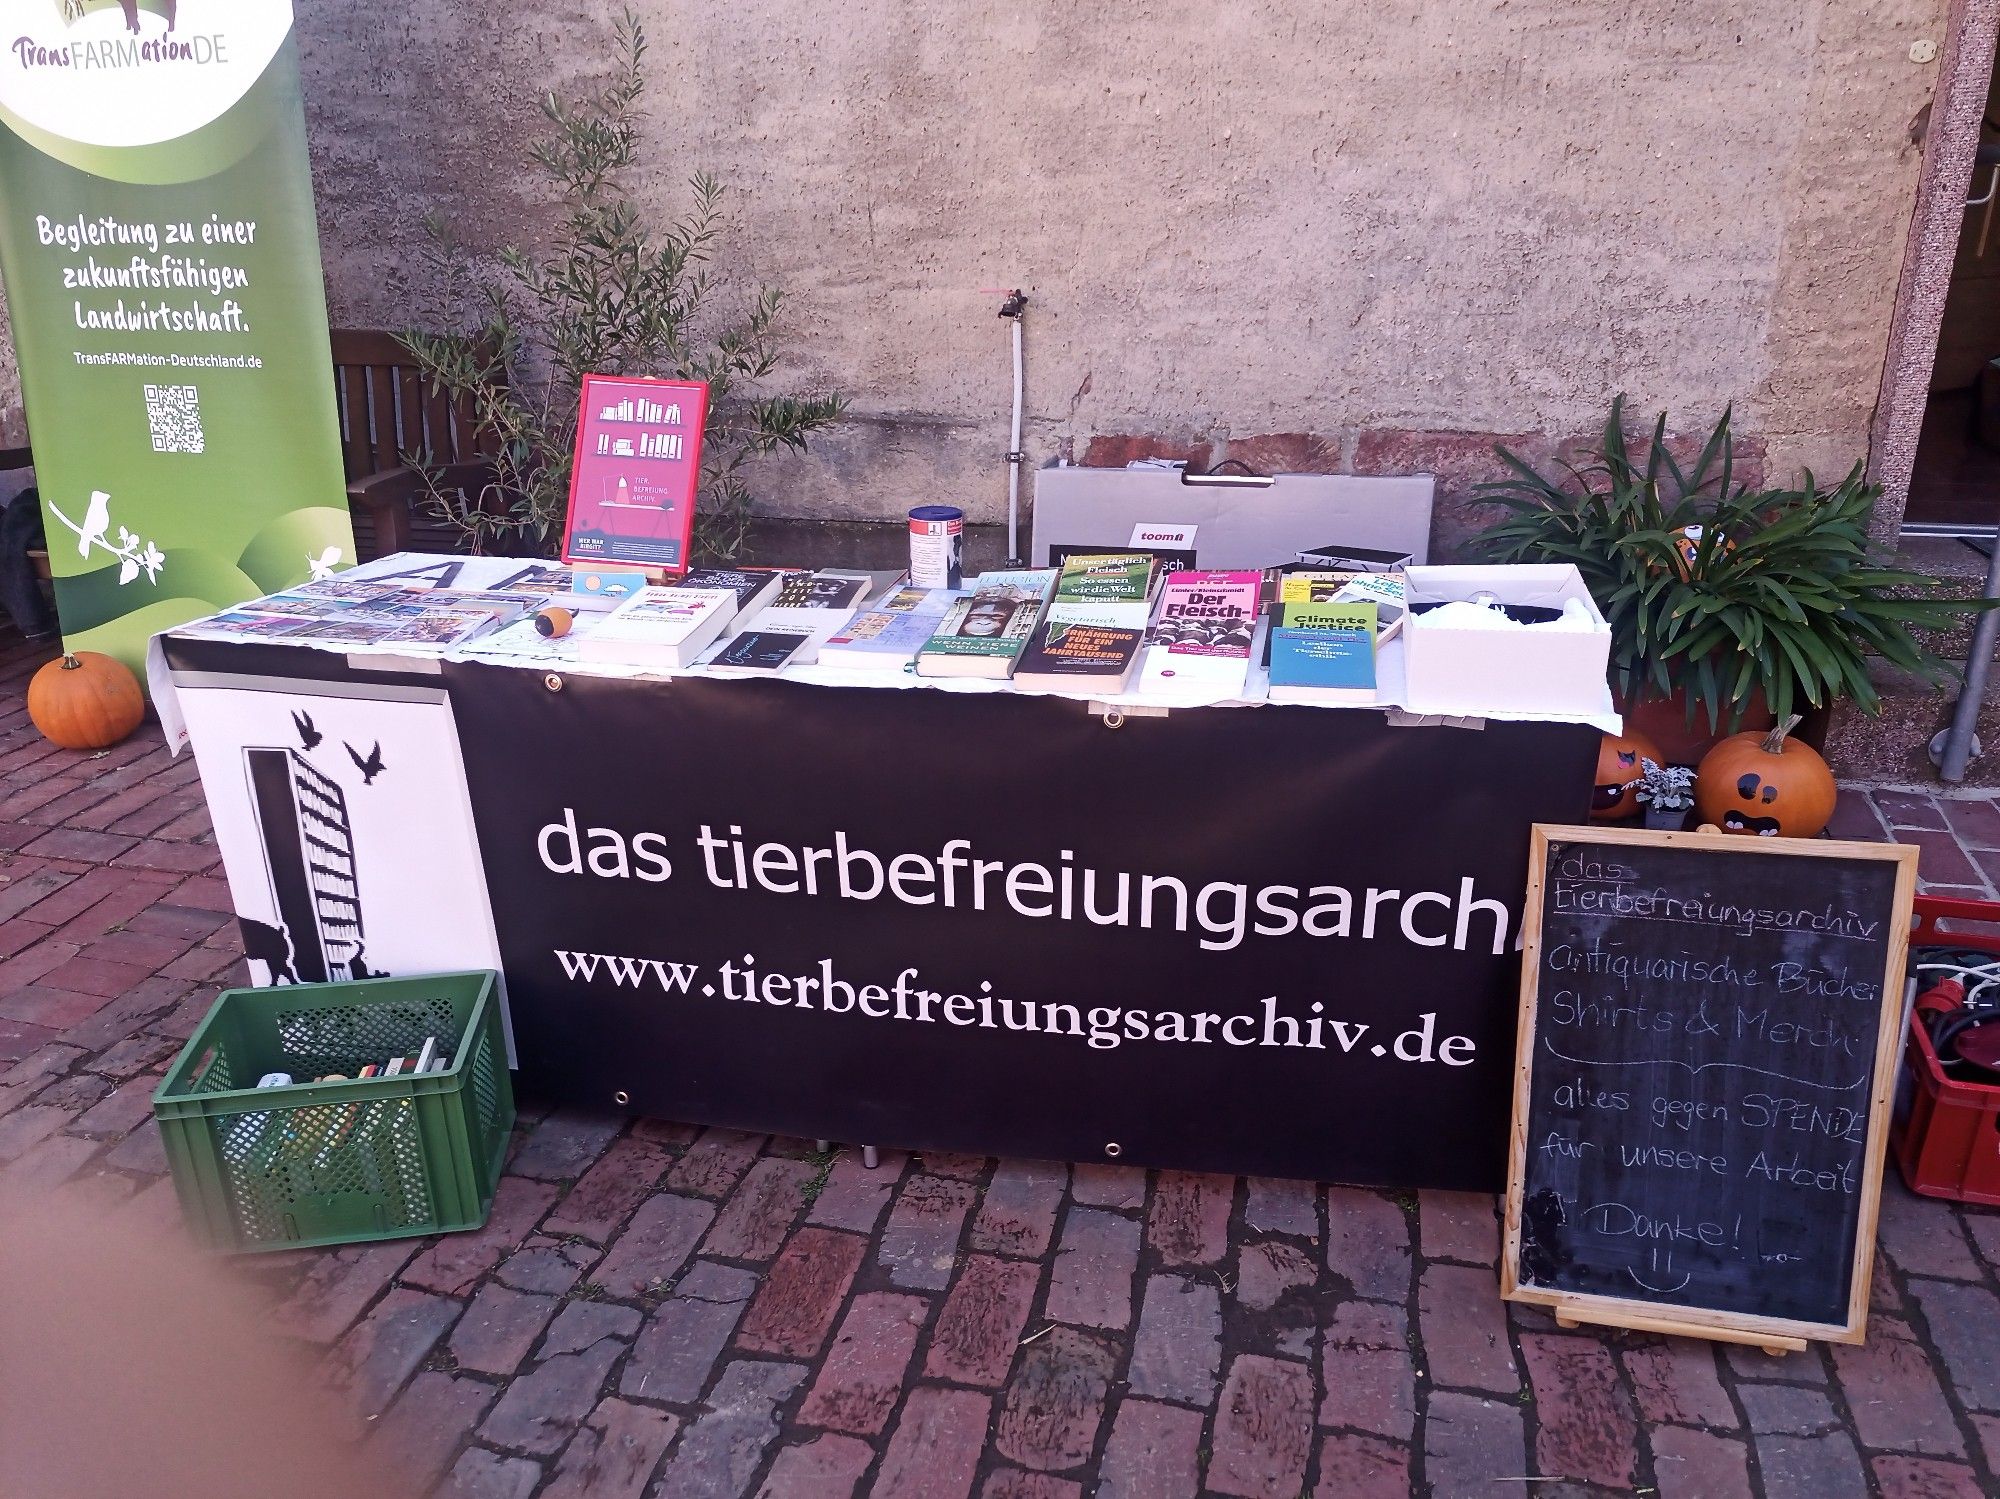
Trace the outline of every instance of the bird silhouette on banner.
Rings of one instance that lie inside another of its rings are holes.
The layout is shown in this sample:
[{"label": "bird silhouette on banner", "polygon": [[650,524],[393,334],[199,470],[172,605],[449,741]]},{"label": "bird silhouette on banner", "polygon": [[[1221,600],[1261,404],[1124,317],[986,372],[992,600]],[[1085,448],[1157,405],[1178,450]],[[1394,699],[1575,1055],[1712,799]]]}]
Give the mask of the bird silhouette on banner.
[{"label": "bird silhouette on banner", "polygon": [[374,780],[385,768],[379,741],[374,744],[368,756],[364,759],[351,743],[342,742],[353,762],[364,776],[364,785],[372,785]]}]

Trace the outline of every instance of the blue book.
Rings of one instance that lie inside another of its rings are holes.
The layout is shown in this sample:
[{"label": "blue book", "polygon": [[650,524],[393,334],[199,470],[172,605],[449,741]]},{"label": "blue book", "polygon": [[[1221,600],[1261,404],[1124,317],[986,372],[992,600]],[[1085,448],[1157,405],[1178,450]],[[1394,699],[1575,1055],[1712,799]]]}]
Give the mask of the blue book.
[{"label": "blue book", "polygon": [[1270,681],[1274,695],[1290,700],[1334,704],[1373,705],[1376,700],[1375,639],[1374,609],[1372,605],[1287,605],[1283,623],[1270,632]]}]

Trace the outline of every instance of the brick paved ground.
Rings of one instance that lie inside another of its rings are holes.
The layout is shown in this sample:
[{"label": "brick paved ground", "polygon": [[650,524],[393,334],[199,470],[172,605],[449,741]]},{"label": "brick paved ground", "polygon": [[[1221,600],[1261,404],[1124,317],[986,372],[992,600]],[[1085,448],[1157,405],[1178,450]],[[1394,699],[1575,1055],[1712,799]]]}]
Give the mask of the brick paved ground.
[{"label": "brick paved ground", "polygon": [[[849,1495],[1001,1499],[1355,1496],[1655,1492],[1668,1497],[1993,1494],[2000,1461],[2000,1217],[1912,1198],[1891,1175],[1868,1346],[1785,1357],[1645,1336],[1567,1331],[1497,1299],[1493,1199],[886,1151],[879,1170],[790,1141],[663,1122],[622,1123],[529,1107],[489,1227],[474,1234],[248,1262],[284,1333],[319,1349],[381,1446],[466,1499]],[[192,764],[169,760],[154,731],[96,757],[50,750],[23,720],[20,681],[38,653],[0,649],[0,1187],[85,1193],[150,1226],[178,1222],[147,1100],[168,1059],[239,963]],[[2000,804],[1880,791],[1847,796],[1840,831],[1922,843],[1925,876],[1946,889],[1992,895],[2000,875]]]}]

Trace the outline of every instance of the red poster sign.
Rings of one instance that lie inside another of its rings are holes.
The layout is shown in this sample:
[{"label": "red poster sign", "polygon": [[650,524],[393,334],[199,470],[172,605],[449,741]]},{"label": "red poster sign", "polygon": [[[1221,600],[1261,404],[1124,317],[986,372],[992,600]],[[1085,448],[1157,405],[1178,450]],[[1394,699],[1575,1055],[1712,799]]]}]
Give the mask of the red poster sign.
[{"label": "red poster sign", "polygon": [[562,560],[580,564],[621,564],[679,572],[687,570],[700,470],[700,452],[708,395],[706,383],[635,377],[588,375],[584,377]]}]

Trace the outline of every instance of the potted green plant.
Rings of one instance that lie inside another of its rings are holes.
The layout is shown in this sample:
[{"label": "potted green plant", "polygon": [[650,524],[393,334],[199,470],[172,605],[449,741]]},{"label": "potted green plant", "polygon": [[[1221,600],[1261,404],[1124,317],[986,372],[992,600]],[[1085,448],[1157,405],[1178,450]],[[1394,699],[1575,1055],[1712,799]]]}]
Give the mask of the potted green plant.
[{"label": "potted green plant", "polygon": [[1687,816],[1694,804],[1695,770],[1686,767],[1662,765],[1648,757],[1641,757],[1642,774],[1636,782],[1635,797],[1644,807],[1644,825],[1650,829],[1680,830],[1685,827]]},{"label": "potted green plant", "polygon": [[1495,449],[1513,477],[1477,486],[1483,498],[1511,511],[1479,539],[1484,554],[1501,562],[1575,563],[1611,626],[1611,682],[1622,709],[1676,761],[1691,762],[1721,735],[1845,698],[1869,714],[1881,707],[1868,670],[1874,656],[1936,684],[1948,681],[1956,666],[1928,649],[1920,632],[1943,630],[1983,600],[1940,597],[1936,580],[1888,564],[1869,543],[1868,520],[1880,487],[1864,482],[1859,464],[1833,488],[1820,488],[1809,471],[1798,488],[1753,489],[1736,479],[1729,411],[1725,411],[1692,464],[1684,468],[1669,449],[1662,412],[1641,461],[1626,446],[1623,396],[1612,405],[1597,460],[1548,479],[1503,445]]},{"label": "potted green plant", "polygon": [[[697,555],[726,562],[740,556],[751,520],[753,463],[784,450],[803,453],[810,436],[840,420],[848,403],[840,393],[790,394],[758,389],[781,368],[780,291],[761,288],[733,315],[715,307],[712,259],[723,230],[723,185],[704,172],[691,178],[689,212],[664,228],[651,223],[627,187],[638,166],[647,41],[637,15],[628,8],[613,27],[619,55],[609,83],[579,104],[546,94],[540,107],[553,132],[528,150],[561,210],[544,250],[502,249],[496,270],[477,267],[437,214],[425,219],[432,285],[471,292],[479,313],[476,325],[440,335],[410,331],[400,336],[431,395],[443,395],[468,412],[493,473],[481,489],[465,490],[454,468],[417,453],[430,510],[462,533],[473,550],[552,555],[563,535],[583,374],[649,374],[704,381],[709,387],[694,542]],[[436,317],[439,327],[456,322],[455,308]]]}]

